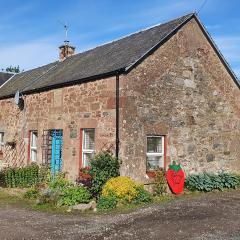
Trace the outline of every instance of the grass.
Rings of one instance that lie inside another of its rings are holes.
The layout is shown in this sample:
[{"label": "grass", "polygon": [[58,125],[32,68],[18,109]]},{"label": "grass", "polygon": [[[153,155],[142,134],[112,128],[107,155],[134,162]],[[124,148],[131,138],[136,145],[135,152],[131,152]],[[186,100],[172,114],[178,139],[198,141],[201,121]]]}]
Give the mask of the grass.
[{"label": "grass", "polygon": [[[206,195],[215,194],[215,192],[206,193],[198,192],[187,192],[182,195],[177,196],[175,195],[165,195],[154,197],[152,203],[134,204],[122,205],[114,209],[108,210],[98,210],[98,212],[89,211],[83,212],[75,211],[67,212],[68,207],[58,207],[54,205],[46,204],[36,204],[36,200],[31,200],[24,198],[24,194],[22,191],[15,189],[0,189],[0,207],[2,206],[11,205],[16,207],[25,208],[38,211],[52,213],[64,214],[85,215],[85,216],[90,215],[114,214],[125,214],[141,209],[161,204],[165,204],[174,201],[192,198],[197,197],[202,195]],[[227,191],[236,191],[232,189],[233,190],[224,190]]]},{"label": "grass", "polygon": [[23,195],[19,194],[9,194],[8,190],[6,189],[0,189],[0,206],[3,205],[12,205],[21,207],[25,207],[29,206],[30,203],[31,205],[31,201],[24,198]]},{"label": "grass", "polygon": [[5,189],[0,189],[0,206],[12,205],[12,206],[16,207],[25,208],[33,210],[41,211],[46,212],[57,213],[62,213],[66,212],[66,208],[62,207],[60,208],[56,208],[58,207],[48,204],[44,204],[38,205],[35,200],[32,200],[24,198],[24,193],[20,191],[19,193],[18,189],[7,189],[3,188]]},{"label": "grass", "polygon": [[109,210],[98,210],[98,212],[88,211],[84,212],[74,211],[69,212],[67,211],[68,207],[58,207],[54,205],[46,204],[36,204],[36,202],[37,201],[24,198],[24,193],[20,191],[20,192],[16,189],[0,189],[0,206],[11,205],[12,205],[16,207],[25,208],[38,211],[51,213],[68,214],[74,214],[89,215],[114,214],[127,213],[143,208],[151,206],[155,204],[158,204],[168,202],[174,200],[176,197],[172,195],[161,196],[159,197],[154,197],[154,199],[152,203],[142,204],[134,204],[122,205],[115,209]]},{"label": "grass", "polygon": [[161,195],[163,196],[153,197],[153,201],[151,203],[133,204],[121,205],[114,209],[106,210],[98,210],[97,214],[125,214],[141,209],[153,206],[155,205],[167,203],[175,200],[177,197],[173,195]]}]

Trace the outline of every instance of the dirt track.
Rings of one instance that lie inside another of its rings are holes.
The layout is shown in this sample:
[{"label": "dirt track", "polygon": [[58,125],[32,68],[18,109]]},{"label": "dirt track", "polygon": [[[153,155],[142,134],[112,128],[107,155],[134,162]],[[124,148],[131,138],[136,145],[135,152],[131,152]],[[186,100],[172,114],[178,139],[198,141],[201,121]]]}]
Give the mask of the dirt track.
[{"label": "dirt track", "polygon": [[182,239],[201,240],[219,240],[223,239],[240,240],[240,191],[232,191],[230,192],[218,193],[202,195],[189,198],[184,198],[171,202],[140,209],[130,213],[92,216],[70,215],[66,215],[50,214],[18,208],[10,206],[0,206],[0,239],[86,239],[132,239],[171,239],[178,240]]}]

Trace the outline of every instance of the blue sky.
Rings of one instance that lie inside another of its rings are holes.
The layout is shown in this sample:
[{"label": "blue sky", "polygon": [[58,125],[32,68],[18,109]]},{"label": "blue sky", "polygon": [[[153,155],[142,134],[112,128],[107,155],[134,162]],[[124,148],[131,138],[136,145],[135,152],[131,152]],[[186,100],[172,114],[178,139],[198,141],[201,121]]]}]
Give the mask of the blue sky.
[{"label": "blue sky", "polygon": [[[58,0],[10,0],[6,1],[0,0],[1,7],[0,24],[0,68],[5,68],[10,65],[20,65],[20,68],[26,70],[43,65],[58,59],[58,46],[64,41],[64,33],[63,28],[59,21],[66,22],[69,24],[69,39],[73,45],[77,47],[77,53],[93,47],[150,26],[167,21],[190,12],[197,11],[205,0],[100,0],[90,0],[86,1],[82,0],[70,0],[66,1]],[[240,17],[239,12],[240,4],[240,0],[208,0],[204,7],[199,14],[201,19],[237,75],[240,76]]]}]

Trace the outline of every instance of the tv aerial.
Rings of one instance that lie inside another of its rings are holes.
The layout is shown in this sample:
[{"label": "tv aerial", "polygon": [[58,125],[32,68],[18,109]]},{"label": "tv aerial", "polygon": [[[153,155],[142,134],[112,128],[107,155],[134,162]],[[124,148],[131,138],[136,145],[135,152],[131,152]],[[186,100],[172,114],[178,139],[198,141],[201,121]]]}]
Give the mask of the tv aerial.
[{"label": "tv aerial", "polygon": [[64,42],[67,43],[69,42],[68,37],[68,32],[69,26],[66,21],[65,23],[61,21],[57,21],[63,26],[65,33],[65,38]]}]

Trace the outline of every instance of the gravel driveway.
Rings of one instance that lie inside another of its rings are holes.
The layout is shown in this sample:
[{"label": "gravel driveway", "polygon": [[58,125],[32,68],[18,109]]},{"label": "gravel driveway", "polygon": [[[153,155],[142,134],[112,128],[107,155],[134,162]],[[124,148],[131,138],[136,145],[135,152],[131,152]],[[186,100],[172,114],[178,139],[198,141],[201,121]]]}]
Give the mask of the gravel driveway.
[{"label": "gravel driveway", "polygon": [[82,239],[86,240],[99,239],[128,239],[132,240],[137,239],[151,239],[178,240],[182,239],[201,240],[219,240],[223,239],[240,240],[240,191],[233,191],[224,193],[204,194],[192,197],[178,199],[169,203],[165,203],[140,209],[130,213],[120,214],[111,214],[92,216],[81,216],[81,214],[65,215],[51,214],[23,209],[10,206],[0,206],[0,239],[60,239]]}]

